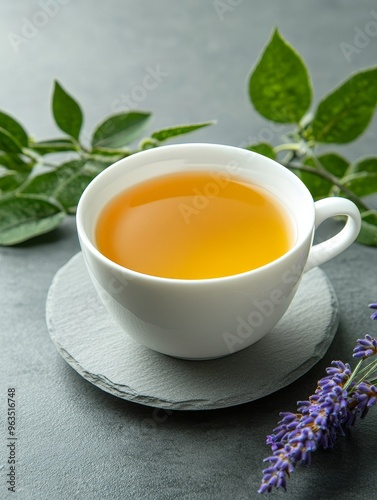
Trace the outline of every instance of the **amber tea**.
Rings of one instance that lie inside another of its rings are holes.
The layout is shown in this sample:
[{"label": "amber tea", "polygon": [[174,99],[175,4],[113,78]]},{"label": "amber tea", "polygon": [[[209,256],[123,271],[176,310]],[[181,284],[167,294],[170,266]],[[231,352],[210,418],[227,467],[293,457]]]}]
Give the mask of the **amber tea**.
[{"label": "amber tea", "polygon": [[153,178],[129,188],[117,195],[104,207],[98,219],[96,229],[96,243],[100,252],[115,263],[138,272],[160,277],[192,280],[223,277],[242,273],[262,266],[280,257],[294,245],[295,230],[290,215],[280,200],[266,189],[245,180],[216,172],[186,171]]}]

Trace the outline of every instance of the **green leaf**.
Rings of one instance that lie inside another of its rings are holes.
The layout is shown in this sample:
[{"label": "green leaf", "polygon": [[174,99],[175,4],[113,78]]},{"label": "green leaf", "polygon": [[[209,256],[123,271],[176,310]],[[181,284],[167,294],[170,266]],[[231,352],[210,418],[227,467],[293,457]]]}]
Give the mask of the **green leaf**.
[{"label": "green leaf", "polygon": [[342,178],[345,174],[349,166],[349,162],[345,158],[340,155],[336,153],[330,152],[331,153],[326,153],[318,156],[317,158],[320,163],[325,169],[338,178]]},{"label": "green leaf", "polygon": [[276,28],[273,34],[249,79],[249,96],[257,112],[266,118],[275,122],[284,123],[298,123],[310,106],[312,97],[312,91],[311,84],[307,69],[300,55],[286,41]]},{"label": "green leaf", "polygon": [[83,121],[83,117],[81,109],[79,105],[63,88],[56,80],[55,82],[52,103],[53,116],[58,127],[65,133],[78,140]]},{"label": "green leaf", "polygon": [[163,142],[171,138],[186,134],[202,128],[211,125],[215,123],[215,121],[204,122],[195,124],[179,125],[163,129],[156,131],[151,134],[151,138],[152,138],[160,142]]},{"label": "green leaf", "polygon": [[245,148],[245,149],[256,152],[269,158],[274,159],[276,158],[276,156],[272,146],[270,144],[266,143],[259,143],[251,145],[250,145]]},{"label": "green leaf", "polygon": [[27,174],[23,174],[16,171],[7,170],[0,172],[0,197],[7,193],[16,189],[25,181]]},{"label": "green leaf", "polygon": [[[299,176],[311,193],[314,200],[316,201],[325,197],[329,196],[329,194],[333,185],[331,182],[325,179],[314,173],[300,171]],[[304,160],[303,164],[318,170],[318,166],[313,158],[309,157]]]},{"label": "green leaf", "polygon": [[140,151],[144,151],[150,149],[152,149],[158,147],[160,143],[156,140],[151,137],[147,137],[147,138],[142,139],[139,144],[138,147]]},{"label": "green leaf", "polygon": [[95,162],[101,164],[102,164],[103,169],[110,165],[114,163],[115,163],[121,159],[126,157],[130,155],[128,154],[114,154],[115,149],[112,155],[107,153],[103,154],[102,150],[92,150],[89,156],[88,157],[88,161]]},{"label": "green leaf", "polygon": [[132,142],[141,132],[145,126],[151,114],[147,112],[125,112],[109,117],[97,127],[93,134],[92,145],[94,149],[102,148],[109,149],[113,149],[122,148]]},{"label": "green leaf", "polygon": [[76,151],[77,147],[76,143],[69,138],[65,139],[53,139],[44,141],[34,142],[30,144],[30,149],[31,149],[41,155],[45,155],[46,154],[63,152]]},{"label": "green leaf", "polygon": [[130,155],[134,153],[130,150],[123,148],[119,152],[117,151],[118,150],[101,148],[97,149],[93,148],[90,152],[90,156],[98,156],[98,160],[104,159],[106,162],[108,158],[117,158],[119,159]]},{"label": "green leaf", "polygon": [[48,232],[58,226],[64,217],[64,214],[59,207],[50,201],[45,199],[22,195],[22,196],[16,194],[9,196],[0,200],[0,245],[13,245],[27,240],[31,238]]},{"label": "green leaf", "polygon": [[367,245],[373,246],[377,246],[377,210],[371,210],[361,214],[362,222],[361,226],[361,230],[357,239],[358,242]]},{"label": "green leaf", "polygon": [[92,180],[107,167],[110,163],[107,164],[101,161],[86,161],[84,165],[69,179],[67,179],[63,187],[57,193],[57,199],[62,205],[68,213],[72,214],[76,213],[77,205],[82,194],[85,189]]},{"label": "green leaf", "polygon": [[0,128],[0,150],[6,153],[17,154],[22,154],[22,147],[21,145],[16,138],[12,136],[9,132],[2,128]]},{"label": "green leaf", "polygon": [[[340,180],[346,173],[349,168],[349,164],[347,160],[341,156],[336,153],[326,153],[317,157],[318,161],[320,162],[321,166]],[[323,196],[333,195],[331,196],[337,196],[341,195],[341,192],[337,186],[333,185],[329,193]],[[326,181],[323,182],[324,186]]]},{"label": "green leaf", "polygon": [[[339,180],[343,177],[346,172],[349,165],[346,159],[336,153],[331,152],[320,155],[315,159],[312,157],[308,157],[303,161],[304,165],[310,166],[318,171],[321,167],[333,175]],[[299,176],[310,191],[314,199],[317,200],[334,194],[333,190],[335,188],[332,182],[314,173],[300,171]],[[338,194],[338,190],[336,190],[336,194]]]},{"label": "green leaf", "polygon": [[106,158],[101,158],[97,160],[93,159],[87,160],[84,166],[84,170],[88,175],[92,175],[93,177],[99,174],[114,162],[111,158],[108,158],[104,157]]},{"label": "green leaf", "polygon": [[81,169],[86,162],[82,160],[66,162],[55,169],[35,176],[30,179],[21,187],[20,192],[26,194],[41,195],[50,198],[57,198],[61,190],[65,188],[66,182],[71,180]]},{"label": "green leaf", "polygon": [[336,143],[341,144],[350,142],[359,137],[368,125],[374,113],[377,100],[377,68],[372,68],[355,74],[339,87],[321,101],[316,111],[312,124],[312,133],[315,141],[325,143]]},{"label": "green leaf", "polygon": [[64,207],[66,211],[70,214],[75,214],[79,200],[84,190],[95,177],[84,171],[84,172],[77,174],[71,181],[66,183],[66,188],[59,193],[58,200]]},{"label": "green leaf", "polygon": [[22,186],[20,191],[24,194],[40,195],[57,200],[64,208],[69,213],[75,213],[78,201],[83,191],[86,187],[107,165],[102,162],[98,162],[79,160],[74,160],[61,165],[54,170],[41,174],[29,180]]},{"label": "green leaf", "polygon": [[372,194],[377,193],[377,173],[376,171],[372,173],[368,172],[359,172],[345,177],[342,181],[345,187],[352,191],[355,194],[360,197],[366,196]]},{"label": "green leaf", "polygon": [[4,112],[0,112],[0,128],[6,130],[10,135],[16,139],[21,146],[26,147],[28,146],[28,137],[27,133],[21,125],[14,118],[9,115],[5,114]]},{"label": "green leaf", "polygon": [[367,157],[356,162],[351,166],[352,170],[352,173],[361,172],[377,173],[377,157]]},{"label": "green leaf", "polygon": [[21,158],[16,154],[4,154],[0,152],[0,166],[10,170],[15,170],[21,172],[30,172],[35,162],[28,163],[24,162],[22,158]]}]

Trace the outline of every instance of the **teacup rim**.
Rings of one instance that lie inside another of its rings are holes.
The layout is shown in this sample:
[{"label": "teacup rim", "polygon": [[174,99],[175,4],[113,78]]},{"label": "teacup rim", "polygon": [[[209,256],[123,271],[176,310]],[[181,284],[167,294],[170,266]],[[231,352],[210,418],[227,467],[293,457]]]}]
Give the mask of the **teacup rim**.
[{"label": "teacup rim", "polygon": [[163,150],[180,150],[187,147],[191,149],[194,147],[212,148],[249,153],[257,156],[285,172],[292,180],[298,186],[312,199],[310,192],[302,181],[293,173],[276,161],[261,154],[234,146],[210,143],[186,143],[182,144],[176,144],[166,145],[142,151],[121,159],[109,166],[92,180],[81,195],[77,208],[76,215],[76,223],[79,239],[88,251],[92,254],[94,258],[98,259],[105,265],[111,268],[118,273],[127,274],[131,276],[130,280],[139,279],[150,281],[174,284],[196,285],[201,284],[203,285],[235,280],[252,275],[257,275],[271,268],[288,259],[305,244],[310,233],[313,234],[315,217],[314,200],[312,206],[312,222],[308,224],[309,231],[302,238],[298,239],[290,249],[281,256],[262,266],[240,273],[224,276],[197,279],[173,278],[151,275],[125,267],[113,261],[101,253],[92,242],[85,230],[81,215],[87,194],[92,188],[94,184],[98,184],[107,175],[108,169],[112,169],[119,168],[118,165],[127,162],[137,155],[138,157],[151,155],[158,150],[159,154]]}]

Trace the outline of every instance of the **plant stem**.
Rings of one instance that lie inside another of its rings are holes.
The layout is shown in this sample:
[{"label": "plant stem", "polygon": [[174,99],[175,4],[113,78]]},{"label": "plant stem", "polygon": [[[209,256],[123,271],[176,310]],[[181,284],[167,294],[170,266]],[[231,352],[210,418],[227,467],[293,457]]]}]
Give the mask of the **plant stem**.
[{"label": "plant stem", "polygon": [[129,154],[123,155],[116,154],[112,155],[105,155],[89,153],[89,154],[82,155],[81,157],[83,160],[92,161],[97,161],[110,164],[120,160],[121,159],[125,157],[130,156]]},{"label": "plant stem", "polygon": [[326,170],[323,169],[319,169],[305,165],[296,165],[298,164],[290,165],[289,163],[284,165],[287,168],[291,170],[296,170],[313,174],[323,178],[336,186],[351,200],[366,210],[370,210],[370,208],[356,195],[350,190],[343,185],[336,177]]},{"label": "plant stem", "polygon": [[22,154],[28,158],[34,160],[32,161],[38,162],[41,156],[35,153],[29,149],[23,147]]},{"label": "plant stem", "polygon": [[367,380],[368,376],[372,375],[376,370],[376,363],[371,363],[371,365],[375,365],[371,367],[370,366],[369,364],[369,369],[363,376],[359,381],[359,383],[363,382],[363,381]]},{"label": "plant stem", "polygon": [[298,151],[301,149],[301,145],[296,143],[287,143],[274,147],[273,149],[275,153],[278,153],[282,151]]},{"label": "plant stem", "polygon": [[362,378],[363,379],[365,378],[372,373],[377,369],[377,360],[374,360],[374,361],[370,363],[361,370],[360,369],[359,375],[363,375]]},{"label": "plant stem", "polygon": [[355,368],[352,372],[350,377],[345,384],[343,388],[346,389],[347,389],[355,378],[358,373],[361,366],[363,362],[363,359],[361,359],[358,363]]},{"label": "plant stem", "polygon": [[296,155],[296,151],[292,150],[288,150],[284,157],[281,161],[279,161],[284,167],[285,165],[287,169],[288,168],[287,166],[295,159]]},{"label": "plant stem", "polygon": [[[46,161],[44,156],[42,156],[33,152],[29,150],[24,149],[23,154],[25,156],[32,160],[36,163],[41,165],[45,167],[57,168],[60,164],[57,164]],[[62,152],[57,152],[58,155]]]}]

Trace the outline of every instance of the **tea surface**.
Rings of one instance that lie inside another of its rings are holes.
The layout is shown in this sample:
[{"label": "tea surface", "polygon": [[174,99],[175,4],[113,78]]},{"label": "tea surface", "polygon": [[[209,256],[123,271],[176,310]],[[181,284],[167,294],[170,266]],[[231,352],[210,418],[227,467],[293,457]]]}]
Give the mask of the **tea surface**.
[{"label": "tea surface", "polygon": [[242,273],[264,265],[278,258],[293,246],[294,229],[286,209],[277,198],[266,190],[247,181],[216,172],[193,171],[157,177],[131,187],[115,197],[106,205],[99,217],[96,228],[96,241],[99,251],[111,260],[125,267],[145,274],[168,278],[189,279],[201,279],[221,277]]}]

